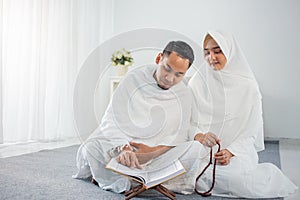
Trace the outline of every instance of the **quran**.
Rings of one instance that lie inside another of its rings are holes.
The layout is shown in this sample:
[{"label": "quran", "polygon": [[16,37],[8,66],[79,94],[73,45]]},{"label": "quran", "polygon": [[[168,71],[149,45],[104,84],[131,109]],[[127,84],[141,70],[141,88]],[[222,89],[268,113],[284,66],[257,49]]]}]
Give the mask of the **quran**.
[{"label": "quran", "polygon": [[160,184],[166,181],[176,177],[186,172],[186,171],[182,164],[178,159],[167,164],[168,165],[165,164],[166,160],[165,161],[164,156],[153,159],[152,161],[142,165],[142,169],[138,169],[136,168],[132,169],[117,162],[115,158],[112,158],[106,166],[106,168],[114,171],[122,175],[128,176],[129,177],[141,183],[145,189],[148,189],[155,186]]}]

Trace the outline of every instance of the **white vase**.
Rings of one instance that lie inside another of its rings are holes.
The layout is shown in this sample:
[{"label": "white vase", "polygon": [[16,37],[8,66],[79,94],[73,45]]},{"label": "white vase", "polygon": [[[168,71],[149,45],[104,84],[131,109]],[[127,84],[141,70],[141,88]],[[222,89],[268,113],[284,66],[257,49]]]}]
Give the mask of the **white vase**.
[{"label": "white vase", "polygon": [[123,76],[127,73],[128,69],[128,66],[117,66],[117,72],[118,76]]}]

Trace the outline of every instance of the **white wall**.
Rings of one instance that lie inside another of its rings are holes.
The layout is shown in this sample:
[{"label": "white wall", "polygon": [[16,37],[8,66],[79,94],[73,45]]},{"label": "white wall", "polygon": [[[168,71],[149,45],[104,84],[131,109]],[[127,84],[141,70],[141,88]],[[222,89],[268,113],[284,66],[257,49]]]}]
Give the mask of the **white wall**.
[{"label": "white wall", "polygon": [[[300,111],[300,65],[298,59],[300,51],[300,11],[300,1],[294,0],[253,0],[249,1],[233,0],[217,0],[213,1],[201,0],[150,0],[114,0],[114,32],[115,34],[134,29],[149,27],[153,27],[174,30],[189,36],[193,40],[201,42],[203,36],[208,29],[223,29],[231,32],[235,35],[246,55],[260,85],[263,96],[265,131],[265,136],[275,138],[300,138],[300,127],[298,124],[298,115]],[[196,58],[201,59],[199,52]]]}]

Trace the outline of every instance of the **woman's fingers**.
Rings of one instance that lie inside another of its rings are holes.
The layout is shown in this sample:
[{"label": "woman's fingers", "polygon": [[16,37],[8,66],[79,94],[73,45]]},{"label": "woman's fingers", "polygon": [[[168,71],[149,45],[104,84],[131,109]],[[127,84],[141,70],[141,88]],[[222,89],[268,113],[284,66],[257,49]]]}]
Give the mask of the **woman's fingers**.
[{"label": "woman's fingers", "polygon": [[217,164],[222,165],[228,165],[230,162],[231,161],[227,159],[225,160],[219,160],[218,159]]},{"label": "woman's fingers", "polygon": [[204,134],[200,132],[195,135],[194,140],[198,141],[202,144],[208,147],[211,147],[217,144],[218,143],[222,142],[221,141],[217,136],[216,134],[209,132],[208,132]]},{"label": "woman's fingers", "polygon": [[209,147],[215,146],[214,145],[214,144],[211,140],[207,139],[205,141],[205,145]]},{"label": "woman's fingers", "polygon": [[206,134],[208,134],[208,138],[212,143],[213,141],[214,145],[219,141],[219,138],[217,137],[218,136],[213,133],[209,132]]},{"label": "woman's fingers", "polygon": [[209,132],[205,134],[204,145],[210,147],[211,147],[217,144],[218,141],[219,143],[219,141],[218,137],[213,133]]},{"label": "woman's fingers", "polygon": [[223,165],[228,165],[230,162],[230,158],[231,160],[232,155],[228,150],[224,149],[219,152],[215,153],[214,158],[215,158],[217,163]]}]

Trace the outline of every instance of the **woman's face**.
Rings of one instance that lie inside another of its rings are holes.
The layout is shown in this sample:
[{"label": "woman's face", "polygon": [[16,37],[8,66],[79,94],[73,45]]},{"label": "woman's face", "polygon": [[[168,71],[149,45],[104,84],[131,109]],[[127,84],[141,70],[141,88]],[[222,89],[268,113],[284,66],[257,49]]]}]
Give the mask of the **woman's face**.
[{"label": "woman's face", "polygon": [[226,58],[221,49],[214,39],[210,38],[204,44],[204,57],[205,59],[211,67],[215,70],[222,70],[224,67],[227,61]]}]

